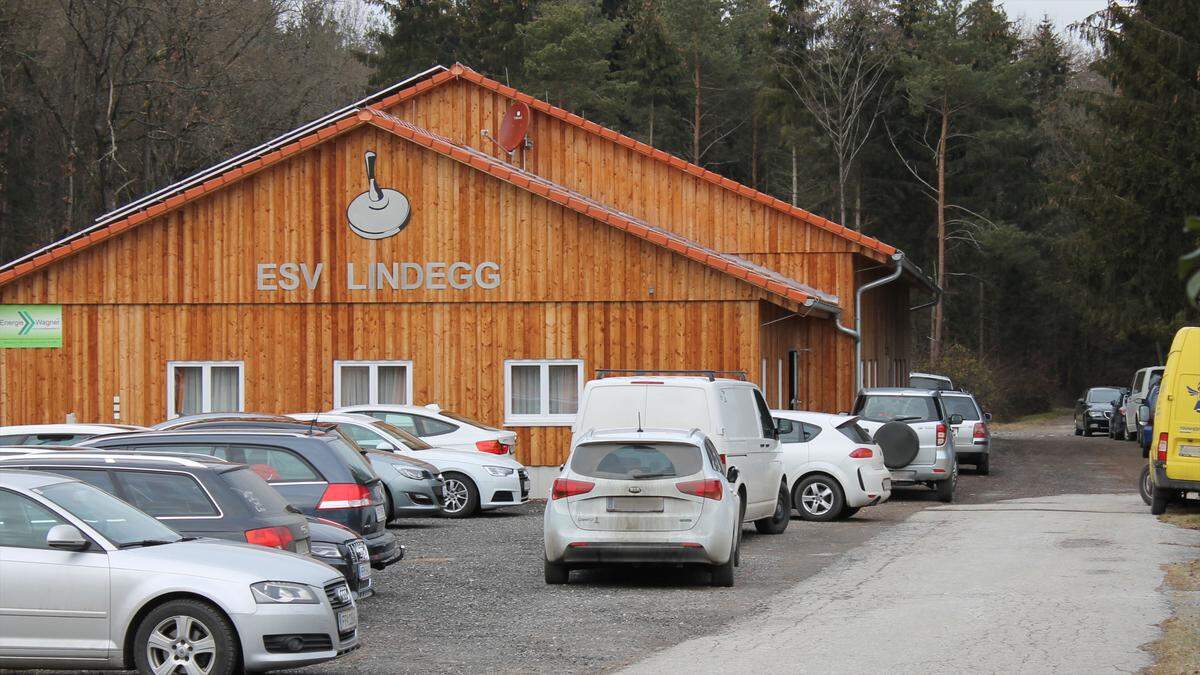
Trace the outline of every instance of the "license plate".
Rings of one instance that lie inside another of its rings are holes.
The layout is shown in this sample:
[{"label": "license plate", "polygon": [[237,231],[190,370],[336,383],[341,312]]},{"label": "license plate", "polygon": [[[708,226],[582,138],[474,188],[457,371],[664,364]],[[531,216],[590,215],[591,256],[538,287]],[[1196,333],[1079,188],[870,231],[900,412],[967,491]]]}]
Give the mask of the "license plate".
[{"label": "license plate", "polygon": [[386,523],[386,510],[384,505],[378,505],[374,507],[377,521],[382,523]]},{"label": "license plate", "polygon": [[1180,445],[1178,449],[1178,455],[1188,457],[1200,457],[1200,446],[1192,445]]},{"label": "license plate", "polygon": [[893,481],[911,481],[915,479],[915,471],[891,471],[891,476]]},{"label": "license plate", "polygon": [[651,513],[659,512],[663,512],[664,508],[664,501],[662,497],[609,497],[607,500],[607,511],[614,512]]},{"label": "license plate", "polygon": [[338,611],[337,616],[338,632],[344,632],[357,627],[358,622],[357,609],[353,607],[347,609]]},{"label": "license plate", "polygon": [[357,563],[357,575],[359,579],[368,579],[371,574],[371,568],[369,562],[362,563]]}]

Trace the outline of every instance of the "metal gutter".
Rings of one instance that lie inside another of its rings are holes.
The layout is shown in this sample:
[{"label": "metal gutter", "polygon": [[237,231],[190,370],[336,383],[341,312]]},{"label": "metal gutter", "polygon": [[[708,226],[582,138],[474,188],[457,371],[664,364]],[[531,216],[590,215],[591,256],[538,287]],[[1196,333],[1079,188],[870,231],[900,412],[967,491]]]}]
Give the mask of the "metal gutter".
[{"label": "metal gutter", "polygon": [[438,65],[365,97],[351,104],[303,125],[232,157],[98,217],[93,224],[19,258],[0,265],[0,271],[8,269],[96,230],[166,198],[170,195],[182,192],[223,172],[274,150],[314,131],[356,113],[359,109],[391,94],[446,70],[444,66]]},{"label": "metal gutter", "polygon": [[854,328],[847,327],[842,324],[842,309],[838,306],[835,316],[835,327],[841,332],[851,337],[855,343],[854,369],[855,377],[856,393],[863,388],[862,375],[861,346],[862,341],[861,330],[862,318],[861,313],[862,297],[865,292],[896,281],[906,270],[904,263],[906,258],[903,252],[898,251],[890,257],[894,264],[894,269],[890,274],[860,286],[856,291],[854,308],[855,322]]}]

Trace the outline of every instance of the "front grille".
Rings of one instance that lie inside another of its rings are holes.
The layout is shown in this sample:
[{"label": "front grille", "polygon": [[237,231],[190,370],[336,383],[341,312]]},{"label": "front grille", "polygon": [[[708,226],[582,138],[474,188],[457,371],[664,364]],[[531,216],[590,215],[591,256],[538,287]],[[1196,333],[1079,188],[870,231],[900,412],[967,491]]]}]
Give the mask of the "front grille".
[{"label": "front grille", "polygon": [[369,554],[367,546],[363,540],[356,540],[348,546],[352,563],[353,562],[365,562],[369,561]]},{"label": "front grille", "polygon": [[492,496],[491,502],[510,502],[514,501],[513,495],[512,491],[496,491]]},{"label": "front grille", "polygon": [[[336,610],[347,607],[353,604],[352,594],[344,579],[329,583],[324,588],[327,597],[332,608]],[[344,596],[339,591],[339,587],[344,592]]]},{"label": "front grille", "polygon": [[[263,639],[265,649],[270,653],[296,653],[322,651],[328,651],[333,649],[332,639],[326,634],[283,634],[281,635],[266,635]],[[297,638],[300,643],[300,649],[293,649],[287,644]]]}]

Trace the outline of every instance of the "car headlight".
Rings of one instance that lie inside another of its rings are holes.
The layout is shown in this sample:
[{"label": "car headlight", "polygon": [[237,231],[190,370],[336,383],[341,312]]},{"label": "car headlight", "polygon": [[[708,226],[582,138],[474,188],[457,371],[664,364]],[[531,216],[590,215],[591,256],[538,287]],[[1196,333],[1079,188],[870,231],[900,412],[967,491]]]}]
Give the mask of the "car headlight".
[{"label": "car headlight", "polygon": [[256,602],[260,604],[318,604],[317,596],[309,586],[302,584],[271,581],[265,581],[251,585],[252,594]]},{"label": "car headlight", "polygon": [[343,555],[336,544],[323,542],[319,543],[311,543],[310,552],[312,556],[324,558],[342,559]]},{"label": "car headlight", "polygon": [[393,468],[401,475],[410,479],[417,480],[422,480],[425,476],[425,472],[420,469],[393,464]]},{"label": "car headlight", "polygon": [[499,477],[509,476],[514,473],[514,469],[508,467],[494,466],[484,466],[483,468],[491,475]]},{"label": "car headlight", "polygon": [[1090,410],[1089,415],[1093,417],[1103,417],[1104,413],[1101,411],[1091,411]]}]

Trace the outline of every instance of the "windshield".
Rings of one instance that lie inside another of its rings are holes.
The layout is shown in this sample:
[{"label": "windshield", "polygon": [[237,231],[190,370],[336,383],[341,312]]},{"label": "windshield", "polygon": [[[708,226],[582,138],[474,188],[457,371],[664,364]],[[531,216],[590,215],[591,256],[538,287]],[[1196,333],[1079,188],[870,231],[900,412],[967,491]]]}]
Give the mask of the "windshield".
[{"label": "windshield", "polygon": [[837,429],[842,435],[856,443],[864,443],[868,444],[873,442],[870,435],[859,425],[856,420],[851,420],[838,426]]},{"label": "windshield", "polygon": [[371,425],[378,428],[388,434],[400,440],[412,450],[425,450],[430,449],[434,447],[411,433],[385,422],[378,421]]},{"label": "windshield", "polygon": [[377,480],[377,476],[362,453],[345,440],[343,435],[329,436],[325,441],[334,451],[336,455],[346,463],[351,473],[357,481],[364,484]]},{"label": "windshield", "polygon": [[1088,391],[1087,400],[1088,403],[1110,403],[1115,399],[1119,398],[1120,394],[1118,390],[1114,388],[1095,388]]},{"label": "windshield", "polygon": [[288,503],[279,493],[269,486],[265,480],[252,470],[248,468],[241,468],[221,473],[221,477],[232,490],[243,500],[253,513],[275,515],[286,513]]},{"label": "windshield", "polygon": [[438,414],[472,426],[491,431],[500,431],[500,430],[478,421],[460,414],[453,412],[444,410],[440,410]]},{"label": "windshield", "polygon": [[118,547],[145,541],[175,542],[183,539],[180,535],[153,517],[91,485],[76,481],[50,485],[35,491],[82,520]]},{"label": "windshield", "polygon": [[948,416],[956,414],[961,415],[964,421],[977,421],[981,419],[978,409],[974,402],[971,398],[960,396],[943,396],[942,400]]},{"label": "windshield", "polygon": [[611,479],[644,479],[688,476],[699,472],[703,466],[700,448],[689,444],[669,443],[644,444],[640,443],[596,443],[577,446],[571,462],[571,471],[589,477]]},{"label": "windshield", "polygon": [[872,395],[860,398],[860,409],[856,411],[857,415],[867,420],[879,422],[889,422],[893,421],[908,422],[922,422],[939,420],[940,416],[937,407],[933,398],[924,396]]}]

